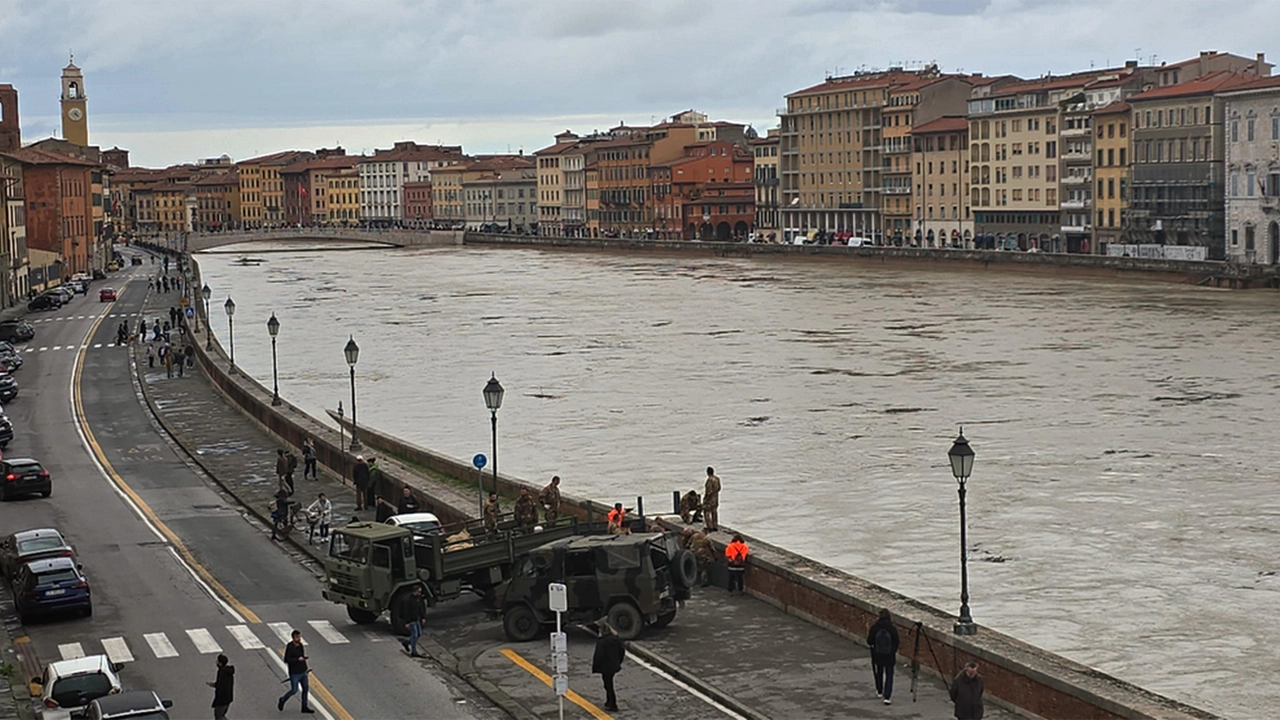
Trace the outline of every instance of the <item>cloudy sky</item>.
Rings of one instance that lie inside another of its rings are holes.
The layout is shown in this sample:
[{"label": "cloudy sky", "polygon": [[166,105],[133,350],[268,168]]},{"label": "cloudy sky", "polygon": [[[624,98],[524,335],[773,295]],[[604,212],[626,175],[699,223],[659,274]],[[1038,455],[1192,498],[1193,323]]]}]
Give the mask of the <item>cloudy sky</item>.
[{"label": "cloudy sky", "polygon": [[130,148],[134,164],[155,166],[226,154],[238,159],[283,149],[343,145],[350,152],[370,151],[402,139],[463,145],[468,152],[533,151],[566,128],[586,132],[624,121],[638,125],[689,108],[763,129],[774,126],[784,94],[821,81],[827,73],[936,61],[944,70],[1034,76],[1120,63],[1129,58],[1174,62],[1210,48],[1249,56],[1261,51],[1280,62],[1280,48],[1267,45],[1280,21],[1280,1],[1268,0],[757,0],[0,0],[0,83],[14,83],[21,95],[21,118],[27,142],[58,133],[59,76],[70,50],[85,73],[92,143]]}]

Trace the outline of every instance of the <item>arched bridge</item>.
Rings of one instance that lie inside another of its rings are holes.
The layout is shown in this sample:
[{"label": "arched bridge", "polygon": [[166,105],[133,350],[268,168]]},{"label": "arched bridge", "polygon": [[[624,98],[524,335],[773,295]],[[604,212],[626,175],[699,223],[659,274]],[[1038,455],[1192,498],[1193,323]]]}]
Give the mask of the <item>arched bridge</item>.
[{"label": "arched bridge", "polygon": [[386,230],[343,228],[304,228],[265,229],[208,233],[190,233],[183,236],[151,240],[160,245],[167,245],[173,249],[193,253],[225,246],[246,243],[275,243],[296,241],[319,244],[330,243],[363,243],[376,246],[393,247],[407,247],[461,245],[462,231],[422,230]]}]

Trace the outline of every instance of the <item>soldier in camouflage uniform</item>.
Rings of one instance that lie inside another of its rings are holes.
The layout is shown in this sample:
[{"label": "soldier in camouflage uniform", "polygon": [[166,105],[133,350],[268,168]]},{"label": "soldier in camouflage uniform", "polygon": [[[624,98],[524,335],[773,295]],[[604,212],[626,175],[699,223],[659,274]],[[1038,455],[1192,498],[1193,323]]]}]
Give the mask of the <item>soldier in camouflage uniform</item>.
[{"label": "soldier in camouflage uniform", "polygon": [[710,564],[715,561],[717,554],[708,536],[704,533],[686,528],[681,534],[685,548],[693,553],[697,562],[700,586],[705,587],[710,584]]},{"label": "soldier in camouflage uniform", "polygon": [[695,490],[691,490],[681,497],[679,505],[679,512],[682,522],[686,524],[692,524],[698,522],[701,518],[701,500]]},{"label": "soldier in camouflage uniform", "polygon": [[500,510],[499,502],[497,494],[491,492],[488,499],[483,506],[483,520],[486,531],[491,532],[496,532]]},{"label": "soldier in camouflage uniform", "polygon": [[548,526],[554,525],[558,518],[561,499],[559,488],[560,480],[560,476],[553,476],[549,484],[543,488],[538,497],[539,502],[543,505],[545,512],[545,521]]},{"label": "soldier in camouflage uniform", "polygon": [[706,478],[702,505],[705,526],[704,531],[709,532],[718,531],[718,512],[719,496],[721,489],[721,480],[715,475],[713,467],[708,466],[706,470]]},{"label": "soldier in camouflage uniform", "polygon": [[522,489],[514,508],[514,515],[517,526],[524,532],[532,532],[537,524],[537,505],[527,489]]}]

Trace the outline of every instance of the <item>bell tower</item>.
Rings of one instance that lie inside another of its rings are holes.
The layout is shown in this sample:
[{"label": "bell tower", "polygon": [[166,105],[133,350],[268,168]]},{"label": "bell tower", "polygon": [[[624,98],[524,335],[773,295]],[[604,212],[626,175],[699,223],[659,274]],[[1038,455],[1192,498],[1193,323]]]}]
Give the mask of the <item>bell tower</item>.
[{"label": "bell tower", "polygon": [[82,72],[72,61],[62,70],[61,83],[62,87],[61,102],[62,136],[66,140],[76,145],[88,147],[88,132],[86,106],[87,98],[85,94]]},{"label": "bell tower", "polygon": [[18,94],[11,84],[0,84],[0,152],[8,152],[21,148],[21,135],[18,111]]}]

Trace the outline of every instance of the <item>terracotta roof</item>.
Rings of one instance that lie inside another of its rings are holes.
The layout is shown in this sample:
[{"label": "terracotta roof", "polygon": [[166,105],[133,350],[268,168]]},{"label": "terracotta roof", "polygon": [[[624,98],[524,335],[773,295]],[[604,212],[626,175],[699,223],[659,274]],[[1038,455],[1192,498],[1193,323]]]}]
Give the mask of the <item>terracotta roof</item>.
[{"label": "terracotta roof", "polygon": [[128,183],[145,181],[158,179],[163,171],[158,169],[135,167],[125,169],[121,169],[113,174],[113,183]]},{"label": "terracotta roof", "polygon": [[1266,76],[1255,79],[1237,87],[1233,87],[1227,94],[1242,93],[1273,88],[1280,88],[1280,76]]},{"label": "terracotta roof", "polygon": [[39,148],[25,147],[14,150],[6,155],[25,164],[38,165],[52,165],[61,164],[97,167],[98,163],[86,159],[74,157]]},{"label": "terracotta roof", "polygon": [[906,82],[917,74],[897,70],[829,78],[825,82],[785,95],[788,98],[829,92],[897,85]]},{"label": "terracotta roof", "polygon": [[292,174],[304,172],[311,170],[339,169],[355,167],[357,163],[363,160],[363,156],[351,156],[341,155],[321,158],[305,159],[288,165],[281,170],[281,174]]},{"label": "terracotta roof", "polygon": [[997,90],[989,97],[1000,97],[1028,92],[1065,89],[1076,87],[1083,87],[1097,80],[1101,77],[1119,74],[1125,75],[1126,68],[1111,68],[1079,72],[1060,76],[1051,76],[1011,83]]},{"label": "terracotta roof", "polygon": [[224,171],[208,175],[194,182],[196,186],[216,186],[238,184],[238,172],[234,171]]},{"label": "terracotta roof", "polygon": [[913,127],[911,131],[912,135],[921,134],[926,134],[944,132],[951,132],[964,131],[968,129],[968,119],[964,116],[944,116],[919,126]]},{"label": "terracotta roof", "polygon": [[535,151],[532,155],[539,156],[544,156],[559,155],[579,144],[577,140],[562,142]]},{"label": "terracotta roof", "polygon": [[1097,109],[1090,114],[1095,115],[1102,115],[1122,113],[1127,113],[1131,111],[1131,105],[1125,101],[1117,101]]},{"label": "terracotta roof", "polygon": [[289,150],[239,161],[236,165],[286,165],[297,161],[302,158],[311,156],[310,151]]},{"label": "terracotta roof", "polygon": [[1167,98],[1211,94],[1244,86],[1258,79],[1255,75],[1223,71],[1215,73],[1211,73],[1185,83],[1154,88],[1130,97],[1128,101],[1132,103]]},{"label": "terracotta roof", "polygon": [[360,163],[401,161],[408,162],[456,161],[466,159],[461,146],[423,145],[404,143],[399,143],[400,147],[376,150],[372,156],[362,156],[358,158]]}]

